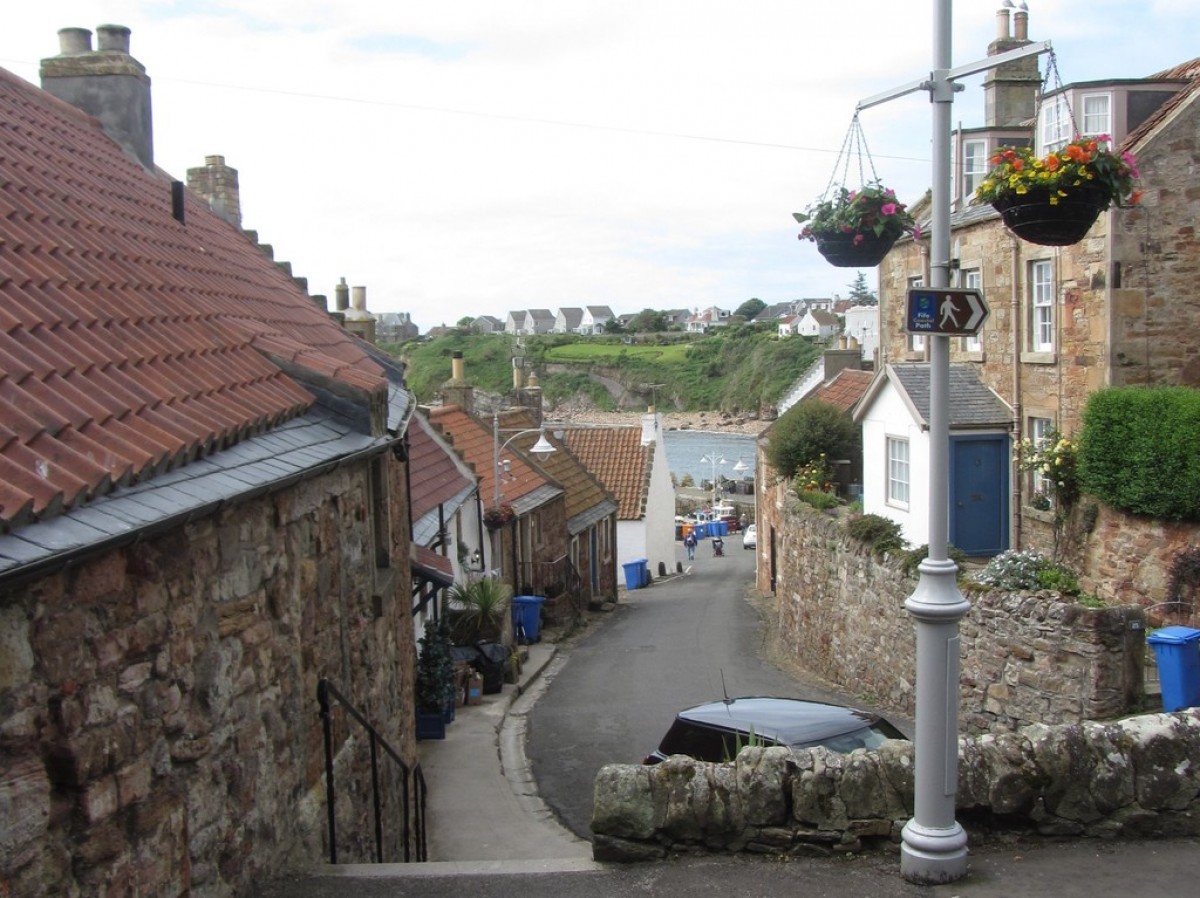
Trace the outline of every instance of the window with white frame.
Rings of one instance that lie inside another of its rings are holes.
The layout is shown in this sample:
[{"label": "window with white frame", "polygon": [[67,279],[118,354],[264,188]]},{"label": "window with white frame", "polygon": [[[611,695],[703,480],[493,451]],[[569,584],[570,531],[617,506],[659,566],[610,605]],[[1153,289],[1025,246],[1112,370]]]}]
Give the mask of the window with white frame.
[{"label": "window with white frame", "polygon": [[962,191],[961,196],[964,201],[969,200],[973,195],[976,189],[988,172],[987,145],[985,140],[974,139],[963,141],[963,162]]},{"label": "window with white frame", "polygon": [[[1054,494],[1051,481],[1045,472],[1036,470],[1030,472],[1030,505],[1045,510],[1052,507]],[[1054,430],[1053,422],[1050,418],[1036,417],[1029,417],[1028,422],[1028,430],[1029,438],[1033,445],[1040,448],[1050,437]]]},{"label": "window with white frame", "polygon": [[[915,352],[920,352],[925,349],[926,339],[923,334],[908,334],[908,350]],[[906,285],[910,288],[923,287],[923,276],[909,277]],[[907,307],[907,294],[904,302]]]},{"label": "window with white frame", "polygon": [[907,508],[909,503],[910,472],[909,465],[909,443],[907,439],[887,437],[887,503]]},{"label": "window with white frame", "polygon": [[[967,288],[982,289],[982,279],[981,270],[977,268],[960,270],[960,286]],[[981,330],[964,338],[963,349],[968,352],[982,353]]]},{"label": "window with white frame", "polygon": [[1082,97],[1082,134],[1093,137],[1111,135],[1112,131],[1111,120],[1111,99],[1109,94],[1089,94]]},{"label": "window with white frame", "polygon": [[1041,145],[1037,152],[1040,157],[1059,149],[1067,144],[1071,136],[1071,115],[1067,97],[1063,94],[1042,102],[1039,118],[1039,137]]},{"label": "window with white frame", "polygon": [[1031,309],[1030,333],[1032,350],[1038,352],[1049,352],[1054,350],[1055,312],[1054,303],[1055,293],[1051,260],[1038,260],[1030,263],[1029,274]]}]

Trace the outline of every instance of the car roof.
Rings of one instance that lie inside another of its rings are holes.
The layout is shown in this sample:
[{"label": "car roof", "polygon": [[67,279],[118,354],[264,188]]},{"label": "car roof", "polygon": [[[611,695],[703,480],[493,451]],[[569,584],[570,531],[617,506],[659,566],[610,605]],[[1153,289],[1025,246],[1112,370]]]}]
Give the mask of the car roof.
[{"label": "car roof", "polygon": [[802,746],[859,730],[879,720],[877,715],[847,707],[798,699],[769,697],[741,697],[732,699],[710,702],[679,711],[677,718],[705,725],[755,734],[788,746]]}]

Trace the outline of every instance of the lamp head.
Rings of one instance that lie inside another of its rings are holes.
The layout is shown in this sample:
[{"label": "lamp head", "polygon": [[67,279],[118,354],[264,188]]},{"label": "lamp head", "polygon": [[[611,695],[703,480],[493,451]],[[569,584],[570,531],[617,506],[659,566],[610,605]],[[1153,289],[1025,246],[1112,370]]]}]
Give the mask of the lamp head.
[{"label": "lamp head", "polygon": [[543,458],[556,451],[555,448],[547,439],[543,430],[539,435],[539,439],[531,449],[531,453],[540,458]]}]

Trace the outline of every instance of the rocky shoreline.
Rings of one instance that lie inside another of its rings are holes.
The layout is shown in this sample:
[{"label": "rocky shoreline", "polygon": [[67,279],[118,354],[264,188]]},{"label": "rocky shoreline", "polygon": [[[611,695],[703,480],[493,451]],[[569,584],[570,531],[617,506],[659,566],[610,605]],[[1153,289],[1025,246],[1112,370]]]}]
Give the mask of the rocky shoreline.
[{"label": "rocky shoreline", "polygon": [[[663,423],[666,430],[689,430],[758,435],[773,422],[756,418],[701,411],[684,413],[678,412],[663,413]],[[567,413],[552,413],[547,416],[548,420],[557,420],[580,424],[627,425],[640,425],[641,415],[637,413],[617,412],[605,412],[590,410]]]}]

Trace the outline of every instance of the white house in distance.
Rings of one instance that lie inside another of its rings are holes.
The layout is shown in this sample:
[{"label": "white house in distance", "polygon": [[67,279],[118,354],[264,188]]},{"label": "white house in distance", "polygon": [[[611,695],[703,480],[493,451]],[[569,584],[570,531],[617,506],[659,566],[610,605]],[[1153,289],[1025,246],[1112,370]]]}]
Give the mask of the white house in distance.
[{"label": "white house in distance", "polygon": [[578,332],[584,314],[582,309],[577,307],[562,307],[557,311],[552,332],[565,334]]},{"label": "white house in distance", "polygon": [[797,333],[803,336],[813,337],[823,340],[829,339],[837,333],[840,325],[838,317],[830,311],[810,307],[797,326]]},{"label": "white house in distance", "polygon": [[879,343],[879,308],[876,304],[872,306],[854,306],[847,309],[843,315],[843,335],[856,339],[862,352],[862,358],[866,361],[874,360]]},{"label": "white house in distance", "polygon": [[587,306],[582,311],[581,320],[576,331],[582,335],[599,335],[604,333],[608,324],[614,320],[615,316],[611,308],[607,306]]}]

